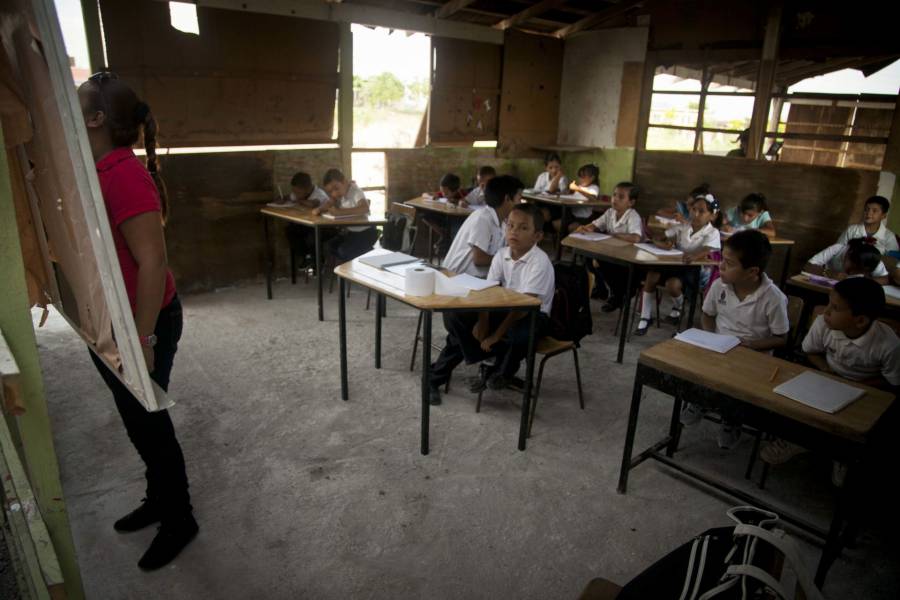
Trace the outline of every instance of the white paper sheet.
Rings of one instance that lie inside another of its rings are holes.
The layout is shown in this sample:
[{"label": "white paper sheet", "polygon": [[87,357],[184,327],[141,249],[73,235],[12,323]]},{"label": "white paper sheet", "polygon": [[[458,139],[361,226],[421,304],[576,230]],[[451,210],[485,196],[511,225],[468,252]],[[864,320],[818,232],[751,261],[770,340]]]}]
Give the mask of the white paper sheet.
[{"label": "white paper sheet", "polygon": [[863,395],[865,391],[857,387],[839,382],[819,374],[814,371],[807,371],[773,388],[774,392],[816,409],[833,414],[839,411]]},{"label": "white paper sheet", "polygon": [[669,250],[657,247],[657,246],[651,243],[635,243],[634,245],[640,249],[659,256],[679,256],[684,255],[682,251],[673,249]]},{"label": "white paper sheet", "polygon": [[388,252],[390,253],[379,255],[364,255],[360,257],[360,262],[376,268],[385,269],[392,266],[414,264],[422,260],[413,256],[398,252]]},{"label": "white paper sheet", "polygon": [[676,219],[663,217],[662,216],[654,215],[654,219],[664,225],[674,225],[679,223]]},{"label": "white paper sheet", "polygon": [[588,199],[584,195],[577,193],[572,194],[562,194],[558,197],[562,200],[568,200],[585,201]]},{"label": "white paper sheet", "polygon": [[450,279],[455,283],[461,285],[470,290],[478,291],[499,285],[499,281],[493,280],[483,279],[464,273],[457,275]]},{"label": "white paper sheet", "polygon": [[362,215],[336,215],[329,213],[325,213],[321,215],[321,216],[327,219],[334,220],[342,220],[358,218],[362,218]]},{"label": "white paper sheet", "polygon": [[265,206],[276,208],[292,208],[297,206],[295,202],[291,201],[287,201],[282,203],[278,202],[270,202]]},{"label": "white paper sheet", "polygon": [[435,275],[435,285],[434,294],[439,295],[458,297],[466,297],[470,290],[460,282],[458,283],[454,281],[457,278],[451,278],[436,270]]},{"label": "white paper sheet", "polygon": [[608,239],[613,236],[607,234],[596,232],[592,232],[590,233],[572,233],[569,237],[591,241],[600,241]]},{"label": "white paper sheet", "polygon": [[740,344],[740,340],[736,336],[719,334],[714,333],[695,328],[691,328],[675,335],[675,339],[692,345],[722,354],[724,354]]},{"label": "white paper sheet", "polygon": [[891,285],[884,286],[884,291],[886,296],[895,299],[900,300],[900,287],[895,286]]}]

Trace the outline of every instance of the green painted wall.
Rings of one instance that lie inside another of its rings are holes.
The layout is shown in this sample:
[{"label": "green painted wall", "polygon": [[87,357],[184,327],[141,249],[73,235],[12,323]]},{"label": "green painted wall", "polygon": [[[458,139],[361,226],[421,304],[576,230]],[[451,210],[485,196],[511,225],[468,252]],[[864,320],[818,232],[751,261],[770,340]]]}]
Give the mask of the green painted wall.
[{"label": "green painted wall", "polygon": [[[52,540],[63,573],[67,597],[71,600],[80,599],[84,596],[59,475],[59,469],[53,443],[36,343],[27,296],[24,270],[10,183],[10,174],[5,152],[0,152],[0,283],[0,326],[21,371],[26,413],[19,417],[7,417],[11,430],[16,431],[22,443],[22,461],[27,470],[30,483]],[[2,133],[0,131],[0,148],[4,148]]]}]

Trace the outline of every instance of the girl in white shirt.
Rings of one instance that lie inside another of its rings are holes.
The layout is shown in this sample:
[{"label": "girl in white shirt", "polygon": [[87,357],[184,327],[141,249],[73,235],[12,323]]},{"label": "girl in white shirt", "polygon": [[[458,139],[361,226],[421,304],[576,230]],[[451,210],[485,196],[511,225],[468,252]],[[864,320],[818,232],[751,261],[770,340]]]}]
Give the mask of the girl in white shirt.
[{"label": "girl in white shirt", "polygon": [[[577,180],[569,184],[569,190],[573,193],[591,201],[598,199],[600,195],[599,178],[600,173],[598,165],[588,164],[580,167],[577,172]],[[578,206],[570,209],[572,214],[572,218],[564,235],[573,232],[580,226],[591,222],[593,211],[592,207]],[[553,224],[556,231],[560,231],[561,221],[556,219]]]},{"label": "girl in white shirt", "polygon": [[[653,240],[657,246],[667,249],[675,248],[683,252],[683,263],[706,259],[710,252],[720,250],[721,246],[719,230],[722,220],[719,202],[710,194],[695,199],[691,206],[691,222],[665,230],[665,238]],[[673,299],[673,307],[668,320],[676,322],[680,320],[684,300],[683,288],[688,287],[692,293],[696,293],[700,283],[694,269],[687,269],[673,275],[665,283],[668,293]],[[660,271],[652,271],[647,273],[643,289],[641,313],[636,335],[644,335],[652,322],[651,310],[655,300],[655,290],[661,276]]]},{"label": "girl in white shirt", "polygon": [[[545,170],[538,176],[534,186],[534,191],[537,193],[560,194],[567,191],[569,184],[568,178],[564,175],[559,155],[551,152],[546,155],[544,160]],[[549,230],[553,223],[558,221],[561,216],[561,208],[557,206],[550,206],[542,205],[541,210],[544,220],[545,226],[545,230]]]}]

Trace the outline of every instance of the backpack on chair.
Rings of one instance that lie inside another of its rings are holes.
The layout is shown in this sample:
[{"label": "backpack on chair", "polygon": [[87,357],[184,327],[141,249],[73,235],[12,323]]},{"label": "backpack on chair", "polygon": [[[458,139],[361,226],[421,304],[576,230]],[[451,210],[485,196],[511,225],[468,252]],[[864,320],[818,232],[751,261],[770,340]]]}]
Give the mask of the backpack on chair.
[{"label": "backpack on chair", "polygon": [[400,251],[404,249],[405,243],[405,234],[407,227],[407,217],[401,214],[389,213],[386,217],[387,222],[383,226],[382,236],[380,242],[382,248],[394,251]]},{"label": "backpack on chair", "polygon": [[590,308],[590,295],[588,275],[586,269],[572,265],[558,263],[554,265],[555,289],[550,318],[550,329],[548,334],[557,340],[578,342],[584,337],[592,333],[592,318]]}]

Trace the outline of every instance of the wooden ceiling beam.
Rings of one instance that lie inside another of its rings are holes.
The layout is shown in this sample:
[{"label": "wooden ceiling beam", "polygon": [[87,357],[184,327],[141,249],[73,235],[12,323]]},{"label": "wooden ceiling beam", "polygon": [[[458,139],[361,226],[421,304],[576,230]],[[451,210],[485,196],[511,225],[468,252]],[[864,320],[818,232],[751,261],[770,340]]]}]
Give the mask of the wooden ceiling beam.
[{"label": "wooden ceiling beam", "polygon": [[566,0],[543,0],[495,24],[493,27],[497,29],[504,30],[514,27],[550,10],[564,3]]},{"label": "wooden ceiling beam", "polygon": [[475,1],[473,0],[451,0],[441,6],[434,14],[435,17],[441,19],[445,19],[462,10]]},{"label": "wooden ceiling beam", "polygon": [[616,18],[625,14],[633,8],[643,5],[643,0],[626,0],[619,3],[615,6],[586,17],[570,25],[559,29],[552,34],[559,38],[564,38],[576,33],[596,26],[602,23]]}]

